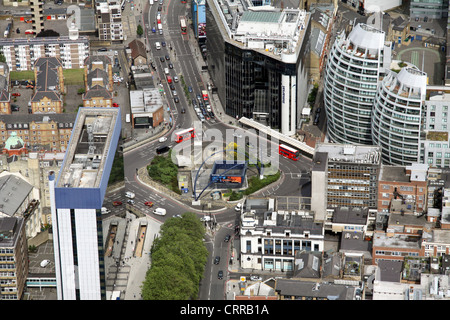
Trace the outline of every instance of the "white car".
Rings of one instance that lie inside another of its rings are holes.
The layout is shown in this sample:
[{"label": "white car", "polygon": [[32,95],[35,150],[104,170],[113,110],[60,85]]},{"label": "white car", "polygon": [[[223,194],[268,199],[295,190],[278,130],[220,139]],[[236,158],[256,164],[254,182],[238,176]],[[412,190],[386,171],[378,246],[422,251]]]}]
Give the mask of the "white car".
[{"label": "white car", "polygon": [[159,140],[160,143],[162,143],[166,141],[167,141],[167,137],[161,137]]},{"label": "white car", "polygon": [[162,216],[166,215],[166,209],[162,208],[157,208],[152,212],[157,215],[162,215]]},{"label": "white car", "polygon": [[127,191],[125,194],[126,197],[132,199],[134,199],[135,198],[135,194],[133,192]]},{"label": "white car", "polygon": [[250,280],[255,281],[262,281],[262,278],[258,276],[252,276],[251,275]]},{"label": "white car", "polygon": [[50,260],[46,260],[48,259],[41,261],[40,266],[42,267],[46,267],[50,262]]},{"label": "white car", "polygon": [[241,211],[242,205],[243,204],[239,203],[235,206],[235,211]]},{"label": "white car", "polygon": [[202,221],[211,221],[211,217],[209,216],[205,216],[199,219]]}]

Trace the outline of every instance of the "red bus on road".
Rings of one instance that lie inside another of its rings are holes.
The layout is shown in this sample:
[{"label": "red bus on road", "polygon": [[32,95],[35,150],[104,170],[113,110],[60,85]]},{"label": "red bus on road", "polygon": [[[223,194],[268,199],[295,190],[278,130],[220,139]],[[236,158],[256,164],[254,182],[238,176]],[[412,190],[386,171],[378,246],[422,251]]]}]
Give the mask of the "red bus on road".
[{"label": "red bus on road", "polygon": [[180,17],[180,23],[181,33],[183,34],[187,34],[187,29],[186,20],[183,16],[181,19]]},{"label": "red bus on road", "polygon": [[195,132],[194,128],[188,128],[190,129],[185,129],[175,133],[175,142],[178,143],[183,142],[181,141],[189,140],[195,137]]},{"label": "red bus on road", "polygon": [[293,160],[296,161],[298,160],[300,156],[300,152],[297,150],[286,145],[282,144],[280,144],[279,147],[279,154],[282,155],[282,156]]}]

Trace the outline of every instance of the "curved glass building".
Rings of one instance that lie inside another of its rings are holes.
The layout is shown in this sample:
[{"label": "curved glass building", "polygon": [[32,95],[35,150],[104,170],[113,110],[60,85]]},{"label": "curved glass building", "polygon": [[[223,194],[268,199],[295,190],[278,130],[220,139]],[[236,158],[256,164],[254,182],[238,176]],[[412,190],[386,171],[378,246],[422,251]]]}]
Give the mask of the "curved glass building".
[{"label": "curved glass building", "polygon": [[374,99],[377,91],[377,85],[380,78],[389,67],[391,59],[391,44],[385,42],[385,33],[373,27],[363,24],[357,24],[347,36],[343,33],[337,37],[330,52],[324,76],[324,102],[327,118],[328,136],[331,142],[372,145],[371,124],[371,117]]},{"label": "curved glass building", "polygon": [[398,74],[391,70],[381,82],[375,100],[373,113],[372,130],[372,136],[374,144],[380,146],[383,163],[404,166],[416,162],[420,162],[420,145],[422,121],[422,110],[425,103],[427,83],[427,74],[414,67],[406,67],[401,69]]}]

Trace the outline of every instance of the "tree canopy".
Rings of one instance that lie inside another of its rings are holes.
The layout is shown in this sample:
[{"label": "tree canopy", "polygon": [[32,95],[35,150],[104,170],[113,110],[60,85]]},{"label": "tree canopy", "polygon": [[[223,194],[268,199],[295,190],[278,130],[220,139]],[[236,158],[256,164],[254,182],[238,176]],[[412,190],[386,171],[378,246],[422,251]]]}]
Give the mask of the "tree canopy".
[{"label": "tree canopy", "polygon": [[204,231],[204,226],[196,215],[188,212],[182,215],[182,218],[169,218],[161,227],[160,232],[160,236],[154,241],[151,252],[152,262],[142,286],[142,296],[144,300],[183,300],[194,299],[198,296],[199,284],[204,272],[205,265],[207,261],[208,252],[203,242]]}]

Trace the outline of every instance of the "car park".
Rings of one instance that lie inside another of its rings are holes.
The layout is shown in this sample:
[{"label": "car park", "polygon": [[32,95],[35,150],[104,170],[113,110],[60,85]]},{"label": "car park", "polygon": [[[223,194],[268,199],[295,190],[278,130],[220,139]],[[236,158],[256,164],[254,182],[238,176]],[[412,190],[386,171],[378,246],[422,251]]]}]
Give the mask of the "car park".
[{"label": "car park", "polygon": [[113,206],[118,206],[122,205],[122,202],[120,201],[114,201],[113,204]]},{"label": "car park", "polygon": [[214,264],[218,265],[220,262],[220,256],[216,256],[214,260]]}]

